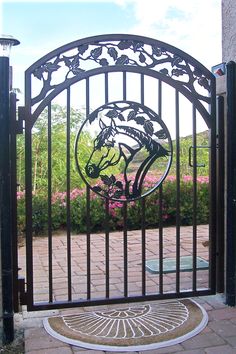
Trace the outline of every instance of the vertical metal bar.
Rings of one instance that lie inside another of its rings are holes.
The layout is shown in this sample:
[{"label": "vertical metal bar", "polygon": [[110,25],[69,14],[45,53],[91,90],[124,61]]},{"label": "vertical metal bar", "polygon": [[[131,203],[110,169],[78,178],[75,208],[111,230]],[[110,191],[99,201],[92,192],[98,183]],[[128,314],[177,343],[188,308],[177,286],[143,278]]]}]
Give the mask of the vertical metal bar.
[{"label": "vertical metal bar", "polygon": [[53,280],[52,259],[52,209],[51,205],[52,187],[52,164],[51,160],[52,152],[51,140],[52,142],[51,129],[51,123],[52,125],[51,118],[51,102],[48,106],[48,159],[48,252],[49,282],[49,302],[53,302],[53,284],[52,286]]},{"label": "vertical metal bar", "polygon": [[145,219],[145,205],[146,200],[147,199],[143,198],[141,200],[141,233],[142,239],[141,244],[142,248],[141,253],[142,251],[142,294],[143,296],[146,295],[146,238]]},{"label": "vertical metal bar", "polygon": [[141,99],[141,104],[144,105],[144,75],[142,74],[141,73],[140,78],[141,82],[140,83]]},{"label": "vertical metal bar", "polygon": [[216,293],[216,231],[217,233],[216,226],[217,222],[216,220],[217,216],[216,214],[217,210],[216,205],[216,194],[217,190],[216,181],[216,81],[214,77],[211,80],[211,114],[210,147],[211,147],[210,152],[210,169],[209,173],[210,187],[210,207],[209,230],[209,239],[210,243],[209,252],[209,287],[212,293]]},{"label": "vertical metal bar", "polygon": [[86,89],[85,87],[86,93],[86,116],[88,116],[90,112],[90,83],[89,78],[86,78]]},{"label": "vertical metal bar", "polygon": [[[160,294],[163,294],[163,223],[162,219],[163,213],[163,193],[162,184],[159,188],[159,238],[159,290]],[[162,116],[162,82],[160,79],[158,82],[158,112],[160,119]]]},{"label": "vertical metal bar", "polygon": [[[87,226],[86,224],[87,231],[86,236],[87,234],[87,300],[91,299],[91,231],[90,208],[90,189],[87,185],[86,188],[86,220]],[[86,116],[88,116],[90,112],[90,85],[89,78],[87,78],[86,81]]]},{"label": "vertical metal bar", "polygon": [[87,232],[87,298],[88,300],[91,299],[91,236],[90,231],[91,227],[90,222],[90,189],[87,185],[86,188],[86,202],[87,200],[86,209],[86,220],[87,226],[86,224]]},{"label": "vertical metal bar", "polygon": [[197,254],[197,153],[196,148],[197,144],[196,129],[196,109],[194,105],[193,104],[192,116],[193,134],[192,138],[193,146],[193,221],[192,219],[193,225],[193,242],[192,246],[193,256],[192,254],[193,259],[193,263],[192,282],[192,287],[193,291],[196,291],[196,283],[197,281],[196,274],[197,258],[196,260]]},{"label": "vertical metal bar", "polygon": [[31,76],[25,73],[25,206],[26,228],[25,232],[26,236],[26,255],[27,253],[26,262],[26,271],[27,293],[26,295],[27,299],[27,309],[33,309],[33,255],[32,230],[32,134],[31,130],[32,130],[31,122],[28,118],[31,114],[31,93],[32,89],[31,82]]},{"label": "vertical metal bar", "polygon": [[217,208],[217,260],[216,269],[217,293],[224,293],[224,250],[225,252],[224,237],[225,233],[224,226],[224,218],[225,202],[224,198],[225,184],[225,160],[224,153],[225,155],[224,146],[224,97],[220,95],[217,99],[217,134],[218,138],[217,161],[217,191],[216,196],[217,200],[216,204]]},{"label": "vertical metal bar", "polygon": [[[124,263],[124,297],[127,297],[128,295],[128,249],[127,230],[127,202],[124,202],[123,207],[124,216],[123,214],[124,226],[123,243]],[[127,98],[127,76],[125,70],[123,73],[123,100],[125,101]]]},{"label": "vertical metal bar", "polygon": [[105,263],[106,285],[106,298],[109,298],[109,285],[110,281],[109,277],[110,275],[109,262],[109,227],[108,223],[109,219],[109,201],[106,197],[105,202]]},{"label": "vertical metal bar", "polygon": [[71,290],[71,222],[70,201],[70,88],[71,87],[67,88],[67,113],[66,134],[66,167],[67,189],[67,264],[68,284],[68,301],[71,301],[72,297]]},{"label": "vertical metal bar", "polygon": [[179,293],[180,289],[180,148],[179,115],[179,93],[176,89],[175,94],[175,104],[176,118],[175,116],[176,123],[175,121],[176,129],[176,292]]},{"label": "vertical metal bar", "polygon": [[27,304],[30,310],[33,305],[33,277],[34,273],[33,264],[33,253],[32,230],[32,172],[32,140],[30,122],[28,125],[26,122],[25,131],[25,206],[26,228],[26,251],[27,257],[26,257],[27,291]]},{"label": "vertical metal bar", "polygon": [[27,280],[27,304],[29,309],[32,309],[33,305],[33,278],[34,274],[33,269],[33,253],[32,230],[32,143],[31,122],[26,118],[25,127],[25,204],[26,226],[26,251],[27,257],[26,261],[27,277],[26,282]]},{"label": "vertical metal bar", "polygon": [[[106,285],[105,286],[106,298],[109,298],[110,288],[110,282],[109,275],[110,277],[109,260],[109,228],[108,224],[109,216],[109,201],[106,197],[105,202],[105,283]],[[109,90],[108,73],[105,73],[105,103],[108,103],[109,97]]]},{"label": "vertical metal bar", "polygon": [[125,70],[123,73],[123,100],[125,101],[127,98],[127,76]]},{"label": "vertical metal bar", "polygon": [[123,244],[124,262],[124,297],[127,297],[128,295],[128,253],[127,234],[127,202],[124,202],[123,205],[123,221],[124,225],[123,238]]},{"label": "vertical metal bar", "polygon": [[163,294],[163,246],[164,248],[163,239],[163,222],[162,218],[163,214],[163,193],[162,184],[159,188],[159,290],[160,294]]},{"label": "vertical metal bar", "polygon": [[13,293],[12,262],[12,231],[11,198],[10,189],[11,185],[10,174],[10,133],[9,110],[9,57],[0,57],[0,227],[1,261],[2,283],[2,292],[1,296],[2,304],[2,312],[3,340],[4,344],[14,341],[14,335],[13,304],[12,297]]},{"label": "vertical metal bar", "polygon": [[235,160],[236,152],[236,102],[236,63],[232,61],[227,64],[227,139],[227,193],[227,204],[226,206],[227,224],[226,257],[226,303],[231,306],[236,306],[236,270],[235,266],[236,252],[236,217],[235,219],[236,211],[236,158]]},{"label": "vertical metal bar", "polygon": [[16,94],[12,92],[10,94],[10,149],[11,171],[10,175],[11,181],[11,198],[12,220],[12,248],[13,282],[13,298],[14,312],[19,312],[18,285],[18,255],[17,220],[17,171],[16,162],[17,154],[16,131]]},{"label": "vertical metal bar", "polygon": [[[146,239],[145,220],[145,202],[146,202],[145,198],[142,198],[141,201],[141,222],[142,242],[142,288],[142,295],[144,296],[146,293]],[[144,105],[144,76],[142,73],[140,76],[140,84],[141,104]]]},{"label": "vertical metal bar", "polygon": [[109,88],[108,84],[109,86],[108,79],[108,73],[103,74],[105,75],[105,103],[108,103],[108,98],[109,100],[108,95],[109,90],[108,86]]}]

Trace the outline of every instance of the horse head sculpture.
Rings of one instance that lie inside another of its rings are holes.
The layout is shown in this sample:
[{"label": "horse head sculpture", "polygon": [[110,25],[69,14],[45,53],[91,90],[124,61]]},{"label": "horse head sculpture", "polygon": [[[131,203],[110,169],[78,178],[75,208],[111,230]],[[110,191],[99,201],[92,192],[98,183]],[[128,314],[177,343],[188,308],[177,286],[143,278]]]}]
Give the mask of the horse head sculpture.
[{"label": "horse head sculpture", "polygon": [[[157,159],[165,158],[168,170],[170,166],[172,145],[168,130],[163,123],[155,113],[146,107],[136,103],[135,102],[116,102],[105,105],[96,110],[88,119],[91,125],[95,120],[99,122],[100,131],[94,139],[90,155],[84,169],[87,177],[92,180],[100,179],[106,187],[102,188],[101,185],[91,188],[106,197],[117,199],[121,197],[126,200],[139,198],[142,194],[143,190],[143,183],[149,170]],[[117,180],[111,172],[109,176],[107,170],[111,171],[112,167],[117,166],[122,162],[123,169],[120,180]],[[132,164],[136,166],[136,170],[130,167]],[[106,112],[103,116],[97,113]],[[141,160],[136,156],[142,156]]]}]

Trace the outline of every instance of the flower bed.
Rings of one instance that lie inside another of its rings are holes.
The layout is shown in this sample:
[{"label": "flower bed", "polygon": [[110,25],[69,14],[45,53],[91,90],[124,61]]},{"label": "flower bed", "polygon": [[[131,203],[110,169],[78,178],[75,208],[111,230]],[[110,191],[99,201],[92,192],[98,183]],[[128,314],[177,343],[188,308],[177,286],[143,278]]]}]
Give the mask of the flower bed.
[{"label": "flower bed", "polygon": [[[51,216],[52,230],[64,229],[67,225],[67,218],[70,216],[70,222],[72,231],[79,233],[86,232],[87,224],[86,210],[87,206],[85,189],[75,189],[70,192],[70,214],[67,216],[67,196],[65,192],[57,192],[52,195]],[[163,195],[162,204],[160,207],[159,188],[146,198],[145,219],[146,227],[149,228],[158,226],[161,218],[164,227],[176,224],[177,208],[176,177],[172,176],[168,176],[163,184]],[[180,199],[179,204],[180,216],[180,223],[183,225],[191,225],[193,221],[193,184],[191,176],[184,176],[180,182]],[[38,193],[33,196],[33,230],[36,235],[45,233],[48,228],[48,201],[45,194]],[[204,224],[208,223],[209,213],[209,184],[208,177],[197,177],[197,224]],[[104,230],[105,210],[105,205],[104,198],[98,197],[95,193],[91,192],[90,209],[90,231],[93,232]],[[109,215],[107,220],[110,230],[123,229],[123,202],[109,201]],[[138,200],[127,203],[127,225],[128,229],[138,229],[141,225],[141,202]],[[25,200],[23,192],[18,192],[18,229],[21,234],[25,229],[25,210],[24,208]],[[154,182],[153,177],[145,181],[147,187],[150,188]]]}]

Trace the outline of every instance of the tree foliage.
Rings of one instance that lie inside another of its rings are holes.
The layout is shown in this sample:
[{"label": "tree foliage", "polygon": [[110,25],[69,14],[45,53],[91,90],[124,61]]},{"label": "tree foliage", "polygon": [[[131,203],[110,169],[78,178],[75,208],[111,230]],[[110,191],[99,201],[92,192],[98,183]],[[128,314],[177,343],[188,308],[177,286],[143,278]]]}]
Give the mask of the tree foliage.
[{"label": "tree foliage", "polygon": [[[47,108],[44,110],[35,123],[32,129],[32,184],[33,192],[46,192],[48,185],[48,180],[51,173],[51,187],[52,191],[66,191],[68,184],[71,189],[84,187],[84,183],[77,170],[75,163],[75,157],[74,147],[77,134],[85,118],[84,114],[79,110],[71,108],[69,113],[66,108],[56,104],[51,107],[51,112],[50,116]],[[19,191],[25,190],[25,139],[24,135],[19,135],[17,143],[17,164]],[[79,159],[86,162],[89,158],[89,154],[88,145],[93,144],[93,139],[90,131],[85,131],[81,134],[80,141],[80,148],[78,152]],[[81,163],[83,167],[87,163]]]}]

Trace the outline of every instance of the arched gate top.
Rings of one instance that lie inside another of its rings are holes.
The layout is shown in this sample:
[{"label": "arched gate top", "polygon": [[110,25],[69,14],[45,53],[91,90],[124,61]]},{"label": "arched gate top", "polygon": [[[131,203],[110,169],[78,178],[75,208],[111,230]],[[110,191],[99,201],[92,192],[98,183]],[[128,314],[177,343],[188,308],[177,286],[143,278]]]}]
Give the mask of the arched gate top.
[{"label": "arched gate top", "polygon": [[[55,90],[57,91],[61,86],[65,87],[83,78],[86,72],[92,71],[95,69],[103,69],[106,71],[115,67],[120,71],[128,71],[135,68],[142,71],[148,72],[152,71],[157,72],[162,76],[165,82],[168,77],[168,81],[172,83],[173,87],[182,87],[184,91],[190,93],[199,104],[203,106],[207,103],[211,104],[211,96],[214,96],[215,84],[214,86],[215,79],[213,74],[197,60],[181,50],[169,44],[153,39],[141,36],[126,34],[110,34],[90,37],[75,41],[58,48],[44,56],[27,69],[26,74],[26,106],[30,107],[37,106],[50,94]],[[38,81],[40,88],[37,93],[31,94],[31,84],[33,79]],[[57,73],[57,79],[54,83],[54,77]]]}]

